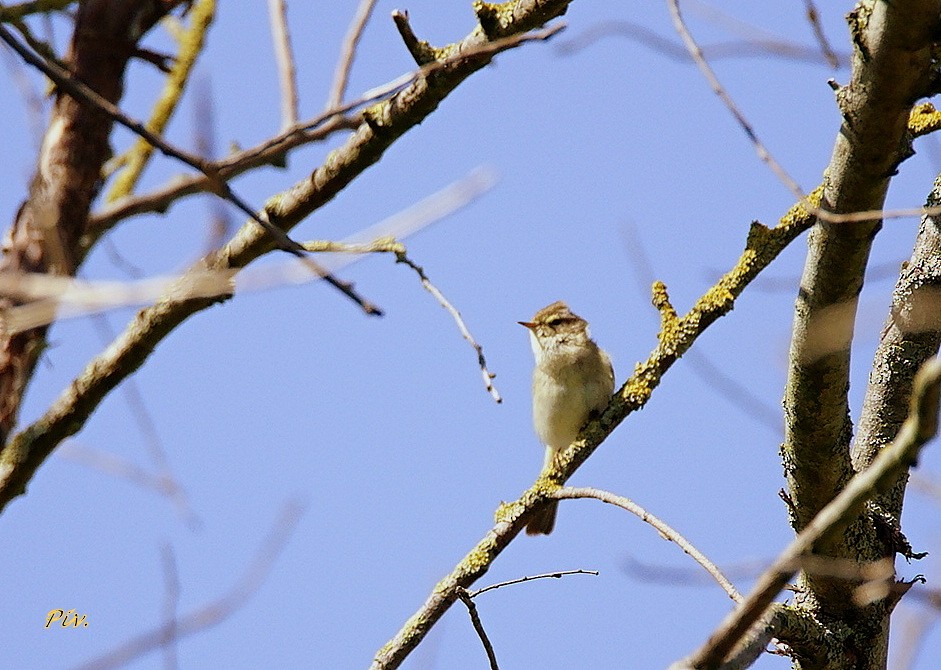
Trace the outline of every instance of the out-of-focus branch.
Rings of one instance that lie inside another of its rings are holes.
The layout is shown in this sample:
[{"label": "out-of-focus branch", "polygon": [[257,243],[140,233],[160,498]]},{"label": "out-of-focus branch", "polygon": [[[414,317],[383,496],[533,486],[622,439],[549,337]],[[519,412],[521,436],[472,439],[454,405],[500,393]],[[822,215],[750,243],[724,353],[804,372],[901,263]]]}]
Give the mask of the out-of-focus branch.
[{"label": "out-of-focus branch", "polygon": [[[575,442],[559,454],[552,467],[545,470],[537,481],[515,501],[501,506],[496,515],[496,523],[449,575],[439,582],[422,605],[387,644],[377,651],[371,670],[385,670],[397,668],[457,599],[459,588],[467,588],[486,572],[499,555],[522,530],[529,520],[626,417],[644,406],[663,376],[709,326],[732,309],[735,299],[755,277],[795,239],[813,224],[815,218],[799,203],[789,211],[775,228],[770,229],[758,223],[752,223],[745,250],[734,267],[701,297],[689,312],[680,319],[670,304],[664,285],[657,281],[653,287],[654,303],[661,315],[662,328],[658,336],[659,343],[646,361],[637,365],[633,374],[612,398],[603,414],[586,425]],[[819,202],[820,188],[808,195],[814,208]]]},{"label": "out-of-focus branch", "polygon": [[282,130],[294,127],[298,122],[298,99],[296,73],[287,18],[287,6],[285,0],[269,0],[269,14],[271,25],[273,42],[278,68],[278,73],[281,92],[281,102]]},{"label": "out-of-focus branch", "polygon": [[[800,533],[844,488],[855,472],[849,451],[852,432],[848,401],[850,354],[858,302],[873,239],[882,225],[878,219],[848,225],[826,218],[813,228],[795,311],[785,398],[785,441],[781,451],[792,505],[792,526]],[[907,3],[859,3],[849,17],[855,47],[851,81],[844,87],[837,86],[836,98],[843,120],[826,173],[821,209],[839,214],[882,209],[890,180],[899,165],[913,153],[908,135],[915,101],[930,93],[941,5],[937,0],[921,0]],[[822,535],[813,549],[824,557],[870,560],[881,557],[880,525],[871,515],[855,519],[852,531]],[[800,586],[812,595],[805,602],[822,620],[839,619],[852,609],[862,614],[852,598],[853,584],[831,576],[803,573]],[[870,607],[871,626],[862,626],[858,644],[869,649],[876,667],[881,663],[874,656],[887,653],[888,613]]]},{"label": "out-of-focus branch", "polygon": [[174,504],[181,515],[191,529],[199,528],[203,522],[191,507],[186,493],[169,470],[164,469],[153,472],[147,471],[128,460],[106,451],[90,448],[72,441],[65,441],[57,452],[63,458],[96,470],[106,475],[124,480],[134,485],[154,492],[165,497]]},{"label": "out-of-focus branch", "polygon": [[822,54],[833,69],[839,68],[840,64],[840,60],[832,48],[823,30],[818,11],[814,0],[804,0],[805,4],[807,20],[810,24]]},{"label": "out-of-focus branch", "polygon": [[168,542],[161,547],[161,563],[163,568],[164,588],[164,600],[161,614],[164,625],[165,637],[163,641],[164,670],[175,670],[179,667],[177,644],[179,637],[176,627],[177,613],[181,592],[181,588],[176,558],[172,545]]},{"label": "out-of-focus branch", "polygon": [[[850,525],[871,498],[892,485],[897,477],[915,462],[921,449],[937,432],[939,404],[941,397],[941,359],[933,359],[924,365],[917,375],[908,416],[895,441],[880,453],[869,468],[856,475],[846,486],[798,535],[759,579],[752,591],[720,625],[705,644],[691,656],[672,666],[672,670],[719,668],[728,654],[752,625],[761,618],[776,596],[801,566],[802,557],[809,554],[820,540],[840,532]],[[845,580],[850,585],[855,586],[851,580]]]},{"label": "out-of-focus branch", "polygon": [[0,8],[0,22],[8,22],[22,19],[29,15],[39,13],[45,13],[62,10],[71,5],[76,3],[76,0],[32,0],[30,1],[7,6]]},{"label": "out-of-focus branch", "polygon": [[[590,26],[576,36],[559,43],[557,50],[562,55],[573,55],[605,38],[618,37],[632,40],[654,52],[679,63],[693,63],[693,59],[684,46],[658,34],[641,24],[625,20],[607,20]],[[748,37],[741,40],[709,44],[700,46],[703,57],[709,62],[738,58],[774,58],[813,63],[827,62],[819,49],[780,39],[753,37]],[[849,58],[848,54],[838,57],[843,62],[848,62]]]},{"label": "out-of-focus branch", "polygon": [[[467,77],[489,64],[497,54],[531,40],[544,39],[558,32],[558,28],[528,33],[566,11],[568,0],[515,2],[511,10],[486,20],[486,29],[479,24],[466,38],[452,45],[452,57],[426,67],[398,93],[364,111],[364,122],[347,142],[330,153],[325,163],[291,188],[269,200],[262,213],[265,219],[284,233],[334,197],[354,179],[379,160],[387,149],[402,135],[425,119]],[[204,257],[168,291],[157,304],[140,312],[110,347],[97,356],[39,420],[18,434],[0,454],[0,510],[24,491],[27,482],[61,440],[77,432],[104,397],[122,380],[142,365],[156,344],[190,316],[226,298],[222,297],[190,297],[194,286],[208,275],[235,274],[249,263],[272,249],[273,241],[267,231],[249,221],[223,248]]]},{"label": "out-of-focus branch", "polygon": [[[164,85],[163,90],[152,111],[146,126],[149,130],[158,135],[162,134],[176,109],[185,89],[198,57],[202,52],[210,25],[214,19],[216,4],[215,0],[199,0],[193,4],[189,14],[189,27],[181,33],[179,40],[179,51]],[[138,137],[131,148],[118,160],[123,164],[123,168],[117,175],[106,197],[107,202],[116,201],[131,194],[154,151],[154,146],[143,137]]]},{"label": "out-of-focus branch", "polygon": [[[235,293],[264,290],[288,284],[308,283],[320,278],[301,258],[247,270],[240,273],[237,285],[232,285],[235,274],[230,267],[219,271],[193,268],[187,274],[145,278],[135,281],[93,281],[39,274],[14,273],[0,274],[0,295],[21,303],[0,315],[0,321],[8,333],[15,334],[62,319],[98,314],[115,308],[147,305],[172,292],[176,300],[199,298],[223,299]],[[494,184],[494,176],[485,169],[478,168],[415,204],[374,225],[357,232],[341,242],[315,241],[302,245],[306,252],[333,254],[322,259],[322,265],[338,270],[353,262],[362,254],[404,252],[405,247],[396,241],[405,238],[466,206],[488,190]]]},{"label": "out-of-focus branch", "polygon": [[344,39],[327,102],[326,109],[330,110],[338,107],[342,104],[359,41],[375,7],[376,0],[360,0],[355,14]]}]

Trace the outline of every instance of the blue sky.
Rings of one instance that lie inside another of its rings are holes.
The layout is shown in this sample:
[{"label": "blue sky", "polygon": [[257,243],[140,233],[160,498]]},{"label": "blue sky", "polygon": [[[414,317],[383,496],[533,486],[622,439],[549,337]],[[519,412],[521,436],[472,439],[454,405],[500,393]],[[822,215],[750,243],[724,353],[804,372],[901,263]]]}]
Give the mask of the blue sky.
[{"label": "blue sky", "polygon": [[[558,298],[590,321],[595,339],[610,352],[620,383],[656,343],[657,316],[636,275],[643,254],[682,312],[737,258],[752,219],[772,225],[793,201],[694,68],[624,37],[606,37],[569,56],[558,47],[602,22],[630,21],[676,42],[665,2],[578,1],[571,4],[562,36],[509,51],[461,85],[433,115],[395,144],[382,160],[293,232],[295,239],[341,239],[397,212],[483,165],[498,175],[495,188],[461,211],[406,240],[411,255],[461,312],[485,353],[504,403],[497,406],[483,389],[473,352],[412,272],[386,257],[367,258],[341,273],[388,313],[383,319],[366,318],[327,285],[309,284],[244,295],[193,317],[162,342],[134,380],[202,527],[193,531],[166,498],[56,455],[49,460],[0,522],[0,578],[7,593],[0,610],[0,650],[11,667],[73,667],[160,623],[164,591],[161,546],[172,546],[180,581],[179,612],[186,613],[224,594],[245,570],[286,500],[301,499],[307,509],[260,590],[223,623],[176,645],[181,667],[363,667],[491,525],[495,508],[531,485],[543,458],[530,424],[531,355],[526,331],[515,323]],[[732,603],[681,551],[627,513],[590,500],[561,505],[556,531],[548,538],[518,537],[479,585],[562,569],[595,569],[601,574],[540,581],[486,593],[476,603],[502,668],[662,668],[701,644]],[[630,417],[571,480],[626,495],[673,525],[747,590],[754,573],[733,568],[770,561],[792,537],[781,500],[780,434],[719,393],[690,358],[676,364],[644,410]],[[827,79],[848,80],[846,68],[767,57],[716,59],[713,67],[769,148],[806,191],[818,185],[840,122]],[[279,93],[264,1],[221,6],[197,74],[212,90],[218,147],[253,145],[279,130]],[[767,270],[781,291],[760,280],[694,348],[776,412],[783,392],[791,313],[806,244],[801,238]],[[417,35],[437,45],[462,38],[474,25],[469,2],[379,3],[362,43],[349,86],[352,97],[414,68],[388,15],[407,8]],[[180,270],[200,254],[210,215],[208,196],[181,200],[164,216],[144,216],[125,221],[110,238],[122,256],[151,276]],[[289,5],[304,119],[322,111],[339,47],[356,2]],[[24,406],[23,423],[36,418],[104,344],[93,319],[57,323]],[[25,108],[6,68],[0,87],[5,112],[0,219],[11,221],[29,182],[35,150]],[[483,668],[487,660],[463,608],[455,606],[405,664],[413,670]],[[145,441],[120,388],[104,402],[74,442],[152,468]],[[863,293],[855,343],[852,406],[857,412],[892,287],[892,279],[870,282]],[[293,152],[285,169],[269,168],[233,181],[236,191],[256,205],[307,175],[342,138]],[[715,6],[785,40],[815,45],[800,2],[782,3],[749,12],[752,3],[727,2]],[[933,555],[899,573],[938,575],[938,502],[912,490],[904,527],[915,548]],[[890,207],[920,206],[941,166],[935,139],[928,137],[892,184]],[[900,263],[910,252],[917,220],[888,220],[873,249],[873,265]],[[130,69],[124,108],[144,118],[160,78],[138,63]],[[691,4],[686,17],[703,46],[739,38]],[[837,51],[847,51],[846,10],[821,6],[824,28]],[[193,147],[193,90],[166,134],[181,146]],[[87,629],[44,630],[45,613],[59,607],[87,614]],[[127,278],[101,246],[84,267],[88,278]],[[138,189],[146,192],[186,170],[157,158]],[[676,583],[664,584],[625,569],[633,563],[682,572]],[[926,615],[915,603],[902,603],[894,627],[899,642],[909,621]],[[914,668],[928,669],[941,651],[941,636],[932,634]],[[931,445],[920,470],[941,477],[941,459]],[[118,310],[106,316],[113,330],[121,330],[134,310]],[[131,668],[163,667],[159,651],[135,660]],[[756,668],[787,668],[786,660],[768,656]],[[168,44],[159,27],[146,43],[158,49]],[[57,46],[66,44],[66,25],[55,21]],[[127,145],[129,133],[115,131],[116,150]]]}]

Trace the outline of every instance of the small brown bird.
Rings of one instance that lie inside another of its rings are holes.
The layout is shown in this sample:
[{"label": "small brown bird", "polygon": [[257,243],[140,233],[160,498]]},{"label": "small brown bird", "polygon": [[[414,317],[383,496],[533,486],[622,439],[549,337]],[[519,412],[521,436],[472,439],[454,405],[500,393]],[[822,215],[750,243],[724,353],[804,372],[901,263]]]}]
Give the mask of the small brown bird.
[{"label": "small brown bird", "polygon": [[[530,340],[536,364],[533,374],[533,421],[536,434],[546,447],[544,469],[552,463],[557,453],[572,443],[592,413],[601,411],[606,407],[614,388],[614,372],[609,356],[591,339],[586,321],[572,312],[564,302],[558,301],[538,311],[531,322],[518,322],[530,330]],[[526,531],[529,535],[548,534],[553,530],[559,501],[552,501],[529,522]]]}]

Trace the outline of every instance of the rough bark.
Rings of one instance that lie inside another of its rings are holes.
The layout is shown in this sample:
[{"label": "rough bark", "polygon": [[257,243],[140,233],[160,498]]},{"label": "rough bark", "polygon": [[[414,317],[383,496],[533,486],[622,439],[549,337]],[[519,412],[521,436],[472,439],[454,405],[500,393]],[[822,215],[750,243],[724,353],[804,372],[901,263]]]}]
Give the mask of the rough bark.
[{"label": "rough bark", "polygon": [[[801,532],[857,471],[849,449],[853,431],[848,406],[850,351],[858,300],[873,239],[882,224],[877,220],[857,223],[820,221],[809,236],[809,249],[796,306],[785,401],[786,435],[782,453],[791,504],[792,526]],[[882,209],[889,183],[899,164],[913,154],[906,124],[915,101],[934,92],[933,40],[938,33],[941,4],[935,1],[886,2],[867,0],[859,2],[848,18],[855,47],[851,82],[836,92],[843,120],[826,173],[823,208],[837,214]],[[847,668],[884,668],[890,606],[877,604],[861,608],[852,603],[852,581],[831,576],[803,574],[797,601],[827,626],[846,631]],[[885,525],[869,508],[842,532],[818,542],[813,550],[819,555],[841,559],[863,559],[886,554]]]},{"label": "rough bark", "polygon": [[[109,139],[112,123],[106,114],[58,92],[27,198],[22,204],[4,241],[0,272],[9,273],[31,272],[70,275],[75,273],[78,241],[84,229],[91,202],[97,192],[103,164],[110,155]],[[124,71],[140,37],[181,0],[88,0],[79,4],[73,37],[64,61],[74,76],[111,102],[117,102],[122,95]],[[45,343],[46,327],[8,336],[0,333],[0,444],[5,443],[16,423],[22,397]],[[0,312],[16,303],[0,298]]]}]

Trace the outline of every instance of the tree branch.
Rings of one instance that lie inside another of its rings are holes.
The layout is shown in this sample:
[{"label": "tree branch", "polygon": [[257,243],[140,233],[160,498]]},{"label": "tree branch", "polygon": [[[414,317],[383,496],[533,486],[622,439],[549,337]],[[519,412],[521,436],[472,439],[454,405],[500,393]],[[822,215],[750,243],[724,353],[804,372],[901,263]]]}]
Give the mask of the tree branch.
[{"label": "tree branch", "polygon": [[633,514],[656,529],[663,538],[674,543],[699,564],[719,585],[734,602],[740,602],[743,598],[730,580],[726,578],[717,565],[709,559],[676,530],[628,498],[605,491],[591,488],[564,487],[554,492],[550,497],[557,500],[568,499],[593,498],[621,508]]},{"label": "tree branch", "polygon": [[[882,223],[877,219],[849,225],[828,220],[819,222],[810,234],[809,249],[795,311],[785,402],[786,436],[782,450],[785,472],[793,505],[792,526],[800,533],[848,482],[854,473],[849,448],[852,431],[848,402],[850,350],[859,295],[872,242]],[[941,4],[934,0],[903,3],[859,3],[849,17],[855,48],[851,81],[835,95],[844,119],[826,173],[822,209],[839,214],[882,208],[889,182],[899,164],[912,154],[907,129],[914,101],[929,93],[933,58],[933,36],[937,34]],[[806,575],[806,585],[824,611],[834,614],[854,607],[847,582],[822,575]],[[862,549],[850,546],[842,534],[829,534],[816,549],[823,554],[841,559],[856,556]],[[853,532],[855,546],[874,536],[873,528]]]},{"label": "tree branch", "polygon": [[[892,304],[875,356],[852,454],[854,467],[859,471],[868,467],[883,448],[895,438],[905,418],[915,374],[924,362],[938,353],[941,340],[941,218],[937,214],[923,217],[910,260],[904,264],[893,294]],[[906,477],[904,473],[888,493],[879,498],[880,507],[896,520],[901,517]],[[941,177],[938,177],[925,205],[935,210],[941,203]]]},{"label": "tree branch", "polygon": [[736,644],[755,622],[759,621],[775,597],[800,568],[802,558],[812,552],[815,544],[829,536],[836,535],[851,524],[869,500],[892,485],[898,476],[916,462],[921,449],[937,432],[939,404],[941,400],[941,359],[933,359],[924,365],[917,375],[908,417],[894,442],[878,455],[870,468],[856,475],[830,504],[826,506],[797,536],[758,580],[753,590],[722,623],[699,650],[686,659],[673,666],[674,670],[718,668]]},{"label": "tree branch", "polygon": [[281,103],[282,129],[293,128],[298,122],[298,100],[296,72],[287,18],[287,9],[286,0],[269,0],[269,15],[272,33],[272,37],[278,68],[279,81],[281,92]]}]

